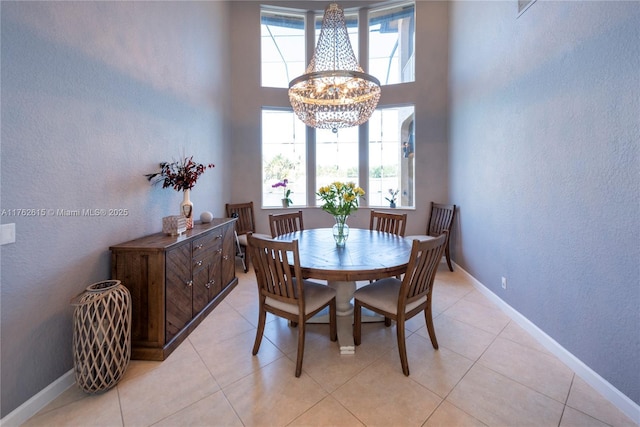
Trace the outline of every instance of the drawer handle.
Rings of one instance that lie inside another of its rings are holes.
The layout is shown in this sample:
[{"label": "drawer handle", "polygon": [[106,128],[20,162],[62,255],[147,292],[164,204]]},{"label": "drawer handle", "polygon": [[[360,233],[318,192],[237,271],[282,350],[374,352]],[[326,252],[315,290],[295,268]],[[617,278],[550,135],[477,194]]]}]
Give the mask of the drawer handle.
[{"label": "drawer handle", "polygon": [[199,261],[195,264],[198,266],[202,266],[203,262],[202,260]]},{"label": "drawer handle", "polygon": [[218,239],[222,239],[223,235],[221,234],[220,234],[215,237]]},{"label": "drawer handle", "polygon": [[228,260],[229,258],[229,256],[228,255],[224,255],[223,258],[224,260]]},{"label": "drawer handle", "polygon": [[222,253],[222,249],[218,249],[217,252],[217,253],[221,254],[219,253]]},{"label": "drawer handle", "polygon": [[203,244],[202,243],[198,245],[193,249],[201,249],[203,248]]},{"label": "drawer handle", "polygon": [[186,284],[188,287],[192,287],[193,283],[193,282],[194,281],[190,280],[186,282]]}]

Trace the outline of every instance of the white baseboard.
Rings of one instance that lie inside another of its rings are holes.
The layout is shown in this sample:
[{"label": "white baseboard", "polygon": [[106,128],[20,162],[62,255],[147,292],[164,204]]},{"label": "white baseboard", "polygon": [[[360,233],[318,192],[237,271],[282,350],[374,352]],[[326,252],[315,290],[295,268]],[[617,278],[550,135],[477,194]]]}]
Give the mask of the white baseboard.
[{"label": "white baseboard", "polygon": [[640,406],[613,386],[579,359],[572,354],[525,317],[514,309],[456,263],[456,267],[473,282],[475,288],[494,303],[513,320],[533,337],[550,352],[557,357],[571,369],[581,378],[608,400],[621,411],[637,423],[640,423]]},{"label": "white baseboard", "polygon": [[75,383],[74,369],[72,369],[63,375],[6,416],[0,420],[0,426],[5,427],[18,427],[39,412],[44,407],[55,399]]}]

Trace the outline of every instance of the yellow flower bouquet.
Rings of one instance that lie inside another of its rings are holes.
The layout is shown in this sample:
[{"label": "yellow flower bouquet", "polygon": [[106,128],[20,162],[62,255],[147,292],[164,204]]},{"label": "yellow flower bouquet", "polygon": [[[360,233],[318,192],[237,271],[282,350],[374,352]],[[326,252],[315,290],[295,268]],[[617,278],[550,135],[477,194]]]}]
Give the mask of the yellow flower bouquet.
[{"label": "yellow flower bouquet", "polygon": [[354,182],[333,182],[332,184],[320,188],[317,195],[323,202],[322,209],[335,216],[347,216],[358,209],[359,205],[359,197],[363,197],[365,193],[362,188],[356,186]]},{"label": "yellow flower bouquet", "polygon": [[323,202],[322,209],[334,216],[336,223],[333,227],[333,235],[338,247],[344,247],[349,233],[349,228],[346,222],[348,215],[357,210],[359,206],[359,197],[363,197],[365,193],[362,188],[358,187],[352,182],[343,183],[341,182],[335,182],[327,186],[321,187],[316,194]]}]

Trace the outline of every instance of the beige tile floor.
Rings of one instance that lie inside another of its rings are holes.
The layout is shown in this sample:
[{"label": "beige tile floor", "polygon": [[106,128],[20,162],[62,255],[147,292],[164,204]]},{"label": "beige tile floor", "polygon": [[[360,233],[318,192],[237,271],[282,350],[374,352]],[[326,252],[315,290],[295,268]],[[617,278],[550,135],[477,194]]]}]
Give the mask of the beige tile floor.
[{"label": "beige tile floor", "polygon": [[258,356],[250,355],[256,330],[257,306],[255,275],[238,270],[239,284],[165,362],[131,361],[124,378],[114,389],[99,395],[88,396],[73,386],[23,425],[28,426],[444,426],[631,426],[636,425],[577,376],[474,288],[466,276],[457,271],[452,273],[441,263],[436,279],[433,302],[435,329],[441,349],[435,351],[430,344],[423,317],[418,315],[407,324],[407,344],[411,376],[402,375],[395,336],[395,325],[386,329],[383,323],[364,324],[361,344],[354,355],[340,355],[336,343],[328,340],[328,325],[309,325],[302,376],[295,379],[296,331],[279,318],[270,316]]}]

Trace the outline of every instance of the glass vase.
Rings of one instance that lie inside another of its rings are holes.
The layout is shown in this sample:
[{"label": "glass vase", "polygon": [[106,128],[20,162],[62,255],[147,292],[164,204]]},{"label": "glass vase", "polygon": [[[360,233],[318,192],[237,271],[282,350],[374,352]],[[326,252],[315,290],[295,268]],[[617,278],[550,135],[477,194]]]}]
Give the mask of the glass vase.
[{"label": "glass vase", "polygon": [[333,228],[333,236],[338,247],[344,247],[348,238],[349,234],[349,227],[346,223],[348,216],[346,215],[336,215],[334,217],[336,222]]}]

